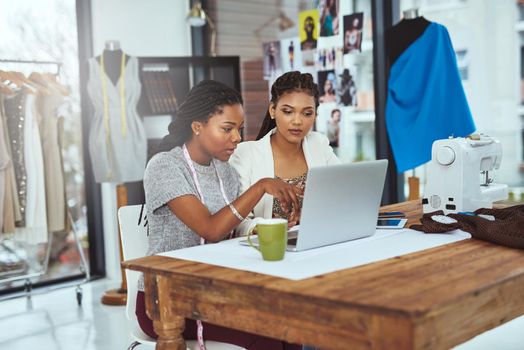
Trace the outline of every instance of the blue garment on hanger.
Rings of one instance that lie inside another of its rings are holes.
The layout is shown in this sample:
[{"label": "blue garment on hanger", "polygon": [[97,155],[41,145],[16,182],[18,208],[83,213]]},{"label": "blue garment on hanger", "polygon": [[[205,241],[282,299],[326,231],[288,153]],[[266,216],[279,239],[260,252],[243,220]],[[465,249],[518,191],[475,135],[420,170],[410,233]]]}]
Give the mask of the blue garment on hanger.
[{"label": "blue garment on hanger", "polygon": [[388,94],[386,108],[386,124],[393,153],[399,173],[412,169],[430,160],[433,141],[450,137],[464,137],[475,131],[475,125],[465,95],[458,70],[455,53],[447,29],[438,23],[431,23],[420,37],[415,41],[399,56],[391,67],[388,85]]}]

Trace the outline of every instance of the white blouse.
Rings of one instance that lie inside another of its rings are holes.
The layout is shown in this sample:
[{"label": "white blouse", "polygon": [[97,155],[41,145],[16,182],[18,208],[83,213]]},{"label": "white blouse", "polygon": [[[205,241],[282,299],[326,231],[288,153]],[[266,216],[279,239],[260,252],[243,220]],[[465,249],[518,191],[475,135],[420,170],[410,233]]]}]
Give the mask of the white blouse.
[{"label": "white blouse", "polygon": [[[274,162],[272,149],[270,141],[270,136],[276,132],[276,127],[259,140],[240,143],[228,162],[239,172],[241,185],[240,193],[244,192],[259,180],[265,178],[274,178]],[[334,153],[326,136],[320,133],[314,131],[310,131],[303,140],[302,147],[308,168],[329,165],[340,164],[340,161]],[[257,204],[247,219],[239,225],[236,231],[238,235],[246,235],[251,228],[256,224],[258,218],[271,218],[273,209],[273,196],[265,193],[261,200]]]}]

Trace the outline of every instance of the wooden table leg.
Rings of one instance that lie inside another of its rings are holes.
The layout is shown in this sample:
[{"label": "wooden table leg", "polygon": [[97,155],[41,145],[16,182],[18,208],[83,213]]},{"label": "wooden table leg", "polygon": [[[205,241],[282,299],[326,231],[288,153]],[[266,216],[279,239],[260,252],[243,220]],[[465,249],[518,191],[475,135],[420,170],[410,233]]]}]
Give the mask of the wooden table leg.
[{"label": "wooden table leg", "polygon": [[153,323],[155,332],[159,335],[157,342],[156,350],[186,350],[186,344],[183,338],[182,334],[185,328],[185,317],[175,316],[170,318],[170,322],[154,321]]},{"label": "wooden table leg", "polygon": [[150,275],[146,273],[144,277],[146,300],[146,310],[148,315],[153,321],[154,330],[158,336],[156,350],[186,350],[185,340],[183,338],[183,333],[185,329],[185,316],[178,316],[172,299],[169,293],[170,287],[168,278],[161,276]]}]

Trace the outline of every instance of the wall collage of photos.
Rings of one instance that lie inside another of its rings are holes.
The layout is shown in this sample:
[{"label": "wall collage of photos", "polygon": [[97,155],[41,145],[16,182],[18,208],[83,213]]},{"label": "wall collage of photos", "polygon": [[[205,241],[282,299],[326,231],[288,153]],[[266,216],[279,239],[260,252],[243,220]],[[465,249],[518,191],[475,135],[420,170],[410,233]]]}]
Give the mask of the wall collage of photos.
[{"label": "wall collage of photos", "polygon": [[264,71],[264,78],[269,81],[269,86],[283,73],[294,70],[312,74],[319,87],[320,93],[320,104],[314,129],[326,135],[339,158],[345,162],[375,159],[374,130],[373,51],[371,12],[371,1],[358,1],[354,7],[349,1],[331,0],[321,0],[316,2],[314,9],[300,12],[298,18],[298,37],[289,38],[263,43]]}]

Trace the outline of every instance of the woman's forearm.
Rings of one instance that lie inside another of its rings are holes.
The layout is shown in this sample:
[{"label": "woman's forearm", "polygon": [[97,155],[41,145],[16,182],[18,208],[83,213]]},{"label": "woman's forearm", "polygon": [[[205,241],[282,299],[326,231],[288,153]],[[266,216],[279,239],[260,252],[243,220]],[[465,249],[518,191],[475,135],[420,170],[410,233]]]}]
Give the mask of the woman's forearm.
[{"label": "woman's forearm", "polygon": [[215,242],[221,239],[235,228],[241,221],[234,212],[236,210],[240,216],[245,218],[253,209],[261,199],[265,193],[267,193],[278,198],[285,210],[294,211],[300,211],[300,205],[297,195],[303,194],[303,190],[278,179],[265,178],[260,180],[249,188],[229,206],[225,206],[215,214],[211,214],[198,198],[192,195],[184,196],[171,200],[168,204],[175,215],[192,230],[207,240]]},{"label": "woman's forearm", "polygon": [[[215,242],[219,241],[236,227],[241,222],[229,206],[225,206],[215,214],[211,214],[207,208],[194,196],[187,196],[178,198],[169,202],[168,204],[174,214],[192,230],[208,241]],[[233,202],[231,204],[242,217],[246,218],[265,193],[264,186],[264,180],[260,180],[252,186]]]},{"label": "woman's forearm", "polygon": [[[228,206],[226,206],[210,217],[209,226],[210,237],[217,241],[233,230],[241,222],[233,212],[233,210]],[[263,180],[260,180],[253,185],[234,201],[231,204],[242,217],[246,218],[261,199],[265,192],[263,186]]]}]

